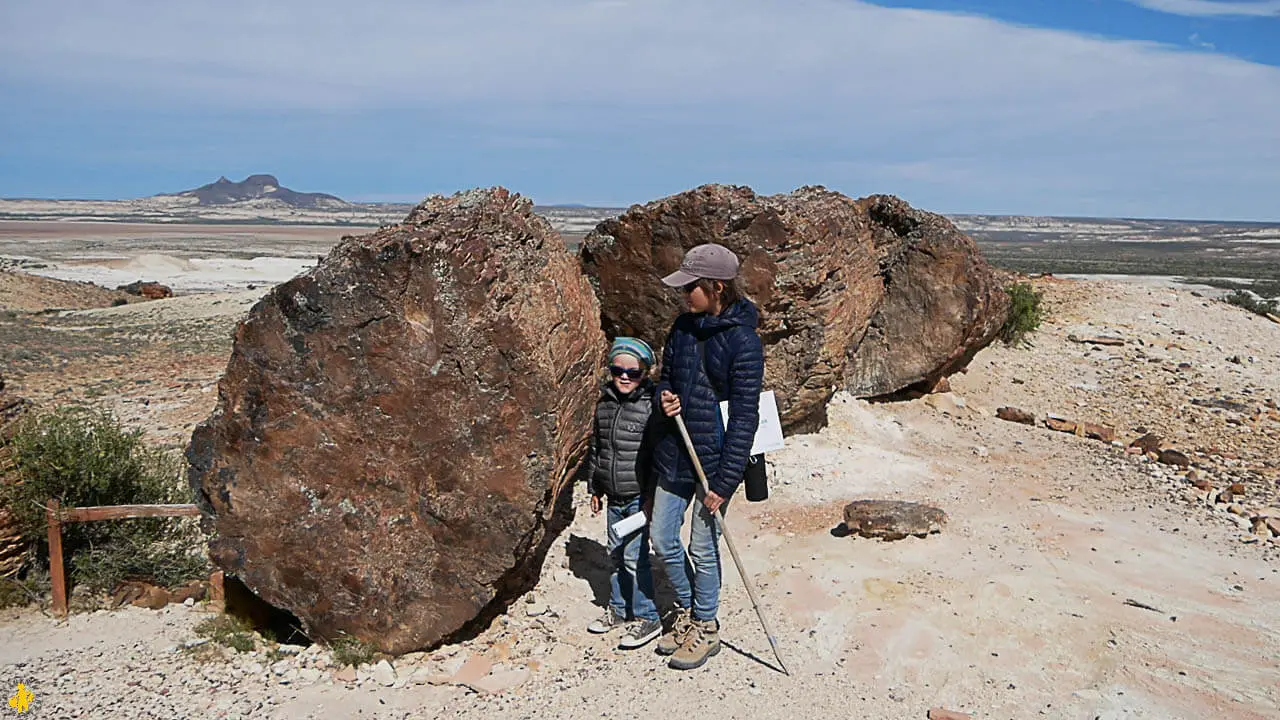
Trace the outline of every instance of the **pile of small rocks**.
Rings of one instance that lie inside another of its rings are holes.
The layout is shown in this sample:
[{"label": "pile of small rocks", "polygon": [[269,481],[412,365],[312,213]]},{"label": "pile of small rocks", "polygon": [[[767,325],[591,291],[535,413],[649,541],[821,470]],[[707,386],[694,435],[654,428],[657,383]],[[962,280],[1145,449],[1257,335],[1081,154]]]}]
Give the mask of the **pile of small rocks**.
[{"label": "pile of small rocks", "polygon": [[1275,379],[1280,376],[1280,333],[1267,321],[1179,289],[1045,282],[1040,285],[1052,307],[1058,308],[1036,334],[1036,343],[1051,351],[1038,354],[1037,362],[1053,366],[1024,367],[1019,356],[996,349],[987,372],[1009,383],[997,416],[1008,421],[1042,426],[1099,440],[1111,449],[1105,458],[1139,465],[1179,503],[1194,494],[1198,508],[1206,496],[1219,515],[1243,531],[1245,542],[1265,543],[1276,536],[1268,514],[1280,504],[1280,388]]},{"label": "pile of small rocks", "polygon": [[1280,507],[1270,505],[1262,498],[1252,497],[1249,488],[1258,486],[1261,482],[1235,458],[1222,456],[1219,451],[1190,455],[1171,448],[1161,448],[1158,436],[1148,433],[1132,442],[1124,452],[1129,461],[1145,465],[1147,472],[1154,480],[1164,483],[1171,498],[1188,506],[1209,508],[1217,516],[1235,525],[1242,533],[1240,542],[1252,543],[1266,541],[1280,548]]}]

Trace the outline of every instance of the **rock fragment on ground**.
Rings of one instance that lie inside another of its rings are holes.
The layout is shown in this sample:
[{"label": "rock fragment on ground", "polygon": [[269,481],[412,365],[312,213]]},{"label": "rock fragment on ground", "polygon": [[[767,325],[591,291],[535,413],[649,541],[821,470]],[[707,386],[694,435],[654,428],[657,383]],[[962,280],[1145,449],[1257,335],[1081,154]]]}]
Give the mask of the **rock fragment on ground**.
[{"label": "rock fragment on ground", "polygon": [[1120,346],[1125,345],[1126,341],[1122,338],[1113,336],[1085,336],[1083,337],[1072,334],[1068,336],[1068,340],[1075,343],[1105,346]]},{"label": "rock fragment on ground", "polygon": [[1162,439],[1158,434],[1148,432],[1132,441],[1129,446],[1137,449],[1144,453],[1154,452],[1158,453],[1161,447]]},{"label": "rock fragment on ground", "polygon": [[148,300],[152,300],[168,298],[173,296],[173,292],[171,288],[158,282],[150,281],[137,281],[124,285],[120,285],[116,289]]},{"label": "rock fragment on ground", "polygon": [[1116,434],[1114,428],[1096,423],[1069,420],[1051,416],[1045,419],[1044,423],[1047,428],[1060,432],[1073,434],[1109,443],[1115,440]]},{"label": "rock fragment on ground", "polygon": [[1181,467],[1189,467],[1191,464],[1190,458],[1185,454],[1175,449],[1161,449],[1158,454],[1158,462],[1167,465],[1171,465]]},{"label": "rock fragment on ground", "polygon": [[997,408],[997,417],[1003,420],[1028,425],[1035,425],[1035,414],[1015,407],[1007,406]]},{"label": "rock fragment on ground", "polygon": [[886,540],[898,540],[908,536],[925,537],[930,534],[939,533],[948,520],[946,513],[938,508],[914,502],[879,500],[860,500],[849,503],[844,510],[844,526],[851,533],[870,538],[878,538]]}]

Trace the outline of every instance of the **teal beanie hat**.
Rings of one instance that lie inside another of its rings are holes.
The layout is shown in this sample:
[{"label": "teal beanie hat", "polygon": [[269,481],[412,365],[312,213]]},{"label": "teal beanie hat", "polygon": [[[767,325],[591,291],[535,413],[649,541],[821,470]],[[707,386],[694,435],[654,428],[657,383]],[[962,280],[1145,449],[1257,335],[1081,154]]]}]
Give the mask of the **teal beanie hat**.
[{"label": "teal beanie hat", "polygon": [[655,361],[655,357],[652,349],[646,342],[638,338],[628,337],[619,337],[614,340],[609,353],[610,363],[620,355],[626,354],[635,357],[647,368],[652,367]]}]

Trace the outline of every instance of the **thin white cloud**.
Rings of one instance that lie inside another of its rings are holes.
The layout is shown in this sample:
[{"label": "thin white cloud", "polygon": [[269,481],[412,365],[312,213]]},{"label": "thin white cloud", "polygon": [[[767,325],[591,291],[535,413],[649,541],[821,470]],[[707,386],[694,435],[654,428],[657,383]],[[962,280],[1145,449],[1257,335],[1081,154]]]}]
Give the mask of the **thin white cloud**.
[{"label": "thin white cloud", "polygon": [[1193,33],[1188,38],[1188,42],[1194,46],[1211,51],[1216,50],[1216,46],[1213,43],[1203,40],[1198,33]]},{"label": "thin white cloud", "polygon": [[1252,16],[1257,17],[1280,16],[1280,0],[1227,1],[1213,0],[1129,0],[1129,2],[1154,10],[1178,15],[1198,17],[1215,16]]},{"label": "thin white cloud", "polygon": [[[366,127],[376,127],[378,113],[418,113],[428,134],[436,121],[470,129],[493,152],[562,146],[570,153],[581,136],[617,136],[650,153],[719,158],[725,177],[768,177],[779,185],[852,180],[880,183],[875,189],[930,188],[968,208],[981,197],[1007,197],[1012,205],[1036,194],[1099,198],[1129,191],[1176,209],[1208,192],[1233,213],[1262,204],[1280,185],[1280,68],[1197,50],[1011,25],[987,18],[921,10],[885,8],[854,0],[364,0],[217,0],[108,2],[16,0],[0,4],[0,91],[77,94],[81,111],[106,98],[167,111],[238,113],[253,119],[265,113],[300,112],[366,116]],[[1202,5],[1271,13],[1280,3],[1211,3],[1194,0],[1136,0],[1149,5],[1193,10]]]}]

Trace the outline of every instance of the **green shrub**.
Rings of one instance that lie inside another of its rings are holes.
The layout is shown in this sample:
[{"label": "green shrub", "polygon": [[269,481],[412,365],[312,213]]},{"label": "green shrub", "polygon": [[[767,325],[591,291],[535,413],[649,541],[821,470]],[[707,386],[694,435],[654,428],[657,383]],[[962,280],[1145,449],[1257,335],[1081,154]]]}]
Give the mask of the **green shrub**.
[{"label": "green shrub", "polygon": [[[142,532],[122,532],[111,542],[89,548],[74,556],[74,577],[77,582],[95,590],[109,591],[128,579],[145,580],[163,587],[172,587],[209,574],[210,568],[203,546],[196,538],[198,529],[183,526],[194,522],[188,521],[169,521],[172,527],[166,539],[157,540]],[[138,521],[112,521],[125,523]]]},{"label": "green shrub", "polygon": [[247,652],[256,648],[256,642],[252,628],[243,620],[228,614],[220,614],[202,621],[193,629],[198,636],[209,638],[211,642],[231,648],[239,652]]},{"label": "green shrub", "polygon": [[0,578],[0,609],[5,609],[13,607],[24,607],[40,599],[40,589],[38,584],[32,577],[21,580],[15,578]]},{"label": "green shrub", "polygon": [[1259,315],[1271,314],[1275,315],[1280,314],[1280,304],[1275,300],[1269,300],[1261,298],[1248,291],[1237,289],[1224,298],[1225,302],[1242,308]]},{"label": "green shrub", "polygon": [[372,662],[375,652],[374,647],[354,637],[345,636],[334,640],[331,644],[331,649],[333,661],[342,667],[348,665],[355,667]]},{"label": "green shrub", "polygon": [[[65,507],[190,502],[190,492],[181,476],[182,464],[176,456],[145,444],[140,430],[125,430],[111,413],[75,407],[66,407],[24,418],[9,444],[20,482],[0,487],[0,503],[10,509],[25,539],[31,543],[35,561],[44,564],[48,556],[45,504],[55,498]],[[195,549],[200,538],[197,524],[191,519],[152,518],[64,524],[63,549],[71,581],[94,590],[110,590],[123,580],[136,579],[172,585],[207,573],[207,561]]]},{"label": "green shrub", "polygon": [[1027,282],[1020,282],[1007,287],[1006,291],[1010,298],[1009,314],[999,334],[1000,339],[1008,345],[1030,346],[1028,336],[1040,326],[1047,314],[1042,301],[1043,295]]}]

